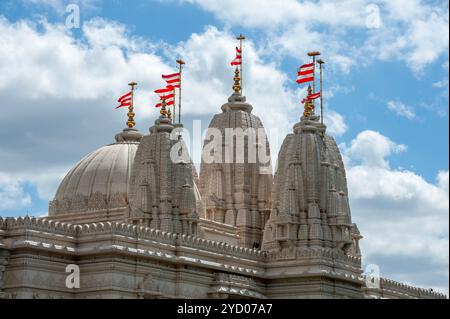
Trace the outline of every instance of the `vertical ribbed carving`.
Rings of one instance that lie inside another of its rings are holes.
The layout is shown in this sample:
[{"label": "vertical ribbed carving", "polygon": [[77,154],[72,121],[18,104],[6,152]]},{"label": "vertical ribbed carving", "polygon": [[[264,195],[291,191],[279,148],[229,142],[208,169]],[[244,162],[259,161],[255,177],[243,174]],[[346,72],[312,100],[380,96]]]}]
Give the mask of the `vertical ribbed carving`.
[{"label": "vertical ribbed carving", "polygon": [[330,137],[323,134],[324,128],[314,119],[304,119],[294,127],[294,133],[287,136],[280,150],[278,161],[278,169],[275,175],[272,212],[266,226],[266,230],[281,229],[296,229],[294,233],[296,238],[287,242],[285,237],[280,237],[279,233],[266,231],[269,237],[263,239],[263,249],[279,251],[283,247],[324,247],[335,248],[349,252],[348,248],[351,243],[350,239],[355,237],[350,231],[352,227],[348,200],[344,166],[335,141]]},{"label": "vertical ribbed carving", "polygon": [[[239,238],[239,244],[245,247],[251,248],[255,242],[260,245],[262,241],[264,223],[267,219],[267,213],[270,209],[272,181],[272,175],[262,172],[258,156],[258,148],[263,147],[270,154],[267,138],[261,146],[257,137],[258,129],[263,129],[261,121],[255,115],[251,114],[252,105],[245,103],[245,98],[239,95],[235,95],[230,98],[228,103],[222,106],[222,113],[215,115],[209,126],[210,129],[216,129],[222,133],[222,156],[224,160],[220,163],[210,164],[205,162],[201,164],[199,189],[205,201],[207,211],[211,213],[207,217],[236,227],[237,234]],[[243,152],[236,146],[237,139],[228,134],[237,133],[236,129],[246,134],[255,133],[255,138],[244,138],[243,143]],[[217,187],[207,187],[208,181],[214,178],[218,180],[216,185],[222,185],[222,199],[217,193]],[[253,162],[254,156],[249,156],[249,147],[256,147],[256,163]],[[236,156],[242,156],[243,161],[238,161]],[[217,169],[221,171],[220,175],[216,173]],[[220,227],[211,223],[211,227]],[[208,138],[205,143],[210,143]],[[226,157],[227,152],[230,156]]]},{"label": "vertical ribbed carving", "polygon": [[[182,139],[171,139],[171,133],[174,128],[168,119],[160,118],[150,130],[151,134],[143,139],[137,152],[137,158],[132,171],[130,183],[130,221],[166,232],[182,233],[190,235],[198,235],[192,231],[197,230],[198,216],[197,208],[204,206],[198,203],[201,199],[196,192],[194,169],[190,160],[178,159],[171,160],[170,152],[173,147],[177,149],[184,146]],[[146,192],[138,192],[137,189],[145,181],[146,187]],[[151,202],[151,213],[148,207]]]}]

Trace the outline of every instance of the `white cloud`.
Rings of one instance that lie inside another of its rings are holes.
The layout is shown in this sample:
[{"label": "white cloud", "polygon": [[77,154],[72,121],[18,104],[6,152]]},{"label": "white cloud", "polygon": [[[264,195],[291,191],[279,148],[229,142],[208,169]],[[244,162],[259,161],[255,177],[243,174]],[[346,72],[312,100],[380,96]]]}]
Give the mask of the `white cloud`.
[{"label": "white cloud", "polygon": [[24,189],[23,181],[18,179],[11,178],[11,177],[5,174],[0,172],[0,211],[3,210],[14,209],[26,207],[31,204],[31,197]]},{"label": "white cloud", "polygon": [[[243,1],[235,0],[218,1],[216,0],[185,0],[185,2],[196,4],[200,6],[204,9],[213,13],[220,19],[228,23],[235,25],[240,25],[248,27],[269,28],[277,29],[281,26],[290,26],[301,21],[312,24],[325,23],[331,25],[364,25],[365,17],[363,14],[352,15],[355,13],[365,8],[365,1],[359,0],[327,1],[322,1],[318,2],[308,1],[284,0],[285,1],[271,0],[262,1],[254,0]],[[333,11],[332,15],[328,14]]]},{"label": "white cloud", "polygon": [[[390,59],[403,60],[414,72],[420,72],[429,64],[434,62],[448,51],[449,44],[448,40],[449,30],[448,3],[426,3],[422,1],[390,0],[373,1],[369,0],[320,1],[272,0],[263,2],[255,0],[246,1],[232,0],[223,1],[203,0],[185,0],[184,2],[195,4],[212,13],[219,19],[232,26],[241,26],[261,29],[268,33],[270,44],[278,48],[277,53],[286,53],[297,58],[309,50],[316,49],[325,51],[331,65],[345,73],[359,61],[358,65],[364,65],[376,59]],[[376,21],[380,21],[375,27],[372,22],[376,13]],[[352,36],[354,32],[365,34],[361,37]],[[369,8],[377,8],[376,12]]]},{"label": "white cloud", "polygon": [[395,112],[398,116],[404,117],[410,120],[414,119],[416,116],[415,112],[413,108],[399,101],[389,101],[387,104],[388,109]]},{"label": "white cloud", "polygon": [[[343,154],[347,159],[347,177],[353,218],[358,225],[364,238],[362,244],[365,263],[379,263],[383,276],[392,276],[398,280],[403,280],[426,287],[431,287],[448,289],[444,283],[448,283],[449,249],[448,233],[449,215],[448,170],[439,172],[435,185],[413,172],[390,168],[388,157],[406,150],[406,146],[394,142],[379,133],[371,131],[363,131],[354,139],[349,147],[343,146]],[[383,269],[398,269],[400,261],[402,269],[400,274]]]},{"label": "white cloud", "polygon": [[446,192],[448,196],[449,190],[449,171],[441,171],[438,173],[437,182],[439,188]]},{"label": "white cloud", "polygon": [[112,142],[115,134],[125,126],[125,113],[115,109],[117,97],[127,90],[127,83],[134,79],[140,84],[137,96],[136,120],[142,128],[147,129],[151,124],[150,117],[156,118],[157,110],[151,106],[156,99],[150,91],[161,84],[160,74],[173,70],[151,50],[144,55],[140,50],[152,48],[152,44],[134,45],[138,41],[126,33],[126,29],[121,25],[99,19],[90,20],[83,25],[83,39],[77,40],[62,26],[43,22],[37,25],[27,21],[12,23],[0,16],[0,72],[8,76],[0,78],[0,97],[4,104],[12,106],[8,110],[8,117],[0,117],[0,135],[4,137],[0,149],[2,176],[9,180],[6,194],[11,193],[9,197],[2,196],[3,205],[20,207],[31,199],[20,187],[25,184],[35,188],[39,197],[44,200],[51,199],[61,178],[81,158],[94,149]]},{"label": "white cloud", "polygon": [[389,168],[389,163],[387,159],[390,155],[406,151],[407,147],[401,144],[397,144],[381,134],[374,131],[367,130],[358,134],[358,136],[353,140],[348,148],[344,148],[344,152],[347,157],[354,161],[360,161],[367,167]]},{"label": "white cloud", "polygon": [[448,3],[443,2],[441,3],[429,4],[416,0],[412,1],[398,0],[392,1],[383,1],[387,15],[389,23],[372,34],[367,43],[370,52],[375,56],[383,60],[403,60],[415,73],[421,73],[427,65],[434,62],[440,57],[447,54],[449,46],[449,22]]},{"label": "white cloud", "polygon": [[333,136],[338,137],[342,135],[348,130],[348,126],[346,125],[344,117],[340,114],[332,110],[327,110],[324,114],[324,124],[327,125],[327,132]]},{"label": "white cloud", "polygon": [[36,6],[47,7],[52,8],[56,12],[61,15],[65,14],[67,6],[70,4],[75,4],[80,6],[84,10],[92,10],[97,8],[101,0],[19,0],[24,3]]},{"label": "white cloud", "polygon": [[[0,73],[9,75],[0,79],[0,98],[8,105],[15,105],[8,112],[8,118],[0,118],[0,134],[9,135],[14,132],[14,140],[7,139],[0,147],[3,170],[13,175],[29,172],[27,182],[37,186],[38,192],[49,199],[55,189],[62,170],[72,165],[90,151],[112,141],[113,137],[124,125],[125,113],[115,109],[117,97],[127,90],[127,85],[132,79],[139,83],[136,99],[136,119],[139,127],[145,132],[157,116],[157,110],[153,106],[158,99],[152,91],[164,84],[159,75],[173,71],[172,61],[181,55],[187,62],[184,74],[183,114],[187,117],[211,115],[220,112],[220,107],[232,93],[233,69],[228,65],[234,53],[235,40],[232,34],[209,27],[202,33],[192,35],[185,41],[173,46],[161,42],[153,43],[131,36],[123,25],[97,18],[84,23],[81,39],[75,39],[63,26],[43,22],[37,25],[25,20],[14,23],[0,17]],[[248,41],[245,45],[246,58],[244,92],[248,100],[254,107],[254,113],[260,116],[269,132],[273,127],[282,129],[271,138],[272,156],[276,156],[279,143],[301,115],[299,103],[301,92],[291,92],[288,88],[289,77],[278,69],[278,65],[264,60],[254,42]],[[346,125],[338,113],[331,113],[336,133],[340,134]],[[33,168],[46,172],[39,175],[32,173]],[[21,94],[16,94],[18,82]]]}]

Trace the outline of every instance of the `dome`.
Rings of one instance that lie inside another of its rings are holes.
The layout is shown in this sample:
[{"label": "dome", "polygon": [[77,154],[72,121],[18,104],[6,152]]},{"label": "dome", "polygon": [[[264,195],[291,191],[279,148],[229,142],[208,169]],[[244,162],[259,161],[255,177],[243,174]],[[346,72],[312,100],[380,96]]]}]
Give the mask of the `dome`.
[{"label": "dome", "polygon": [[[70,170],[59,186],[55,196],[49,207],[49,217],[61,217],[65,221],[77,222],[81,218],[83,222],[91,221],[110,220],[109,215],[114,212],[121,216],[128,203],[127,193],[129,186],[129,180],[135,156],[142,134],[135,129],[128,128],[115,136],[116,142],[102,147],[89,154]],[[100,214],[95,213],[104,211],[106,218],[102,218]]]}]

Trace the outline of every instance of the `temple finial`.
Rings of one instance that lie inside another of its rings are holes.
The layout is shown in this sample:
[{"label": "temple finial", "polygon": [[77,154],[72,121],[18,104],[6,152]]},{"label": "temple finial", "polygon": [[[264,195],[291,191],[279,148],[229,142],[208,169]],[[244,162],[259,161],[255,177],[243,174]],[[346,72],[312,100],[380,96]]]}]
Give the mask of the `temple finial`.
[{"label": "temple finial", "polygon": [[236,65],[234,80],[234,84],[232,88],[233,88],[235,94],[239,94],[241,91],[241,86],[240,84],[241,82],[239,69]]},{"label": "temple finial", "polygon": [[168,115],[168,113],[166,109],[166,100],[164,97],[162,100],[160,113],[162,117],[167,117]]},{"label": "temple finial", "polygon": [[128,117],[127,125],[129,128],[133,128],[135,125],[136,124],[134,120],[135,115],[134,110],[134,91],[137,84],[136,82],[132,82],[128,84],[131,88],[132,97],[131,98],[131,103],[129,107],[129,111],[127,115]]},{"label": "temple finial", "polygon": [[[313,101],[307,98],[305,102],[304,111],[303,115],[305,118],[309,117],[314,114],[314,106]],[[310,84],[308,87],[308,95],[309,97],[312,93],[312,89]]]}]

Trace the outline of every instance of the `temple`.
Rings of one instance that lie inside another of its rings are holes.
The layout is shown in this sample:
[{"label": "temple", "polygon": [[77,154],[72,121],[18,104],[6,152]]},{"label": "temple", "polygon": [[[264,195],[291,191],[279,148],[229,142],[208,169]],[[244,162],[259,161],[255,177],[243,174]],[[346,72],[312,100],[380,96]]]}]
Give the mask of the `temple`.
[{"label": "temple", "polygon": [[[115,136],[115,142],[92,152],[75,165],[62,182],[49,206],[49,216],[42,218],[0,218],[0,298],[60,298],[69,299],[92,298],[120,298],[143,299],[166,298],[396,298],[447,298],[431,290],[413,287],[387,279],[364,275],[361,267],[362,257],[359,242],[362,238],[357,226],[352,220],[345,169],[338,146],[315,113],[312,102],[307,101],[304,114],[286,137],[279,152],[277,170],[273,176],[270,161],[250,157],[250,149],[270,157],[270,149],[261,120],[252,113],[253,107],[241,93],[239,82],[235,81],[232,94],[211,121],[203,150],[215,160],[202,162],[198,176],[179,129],[182,125],[173,123],[164,108],[145,136],[131,125]],[[79,268],[79,285],[67,285],[69,265]],[[244,133],[244,140],[239,149],[236,134],[227,139],[227,131]]]}]

